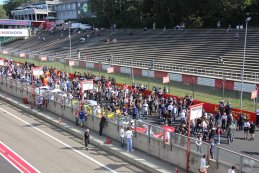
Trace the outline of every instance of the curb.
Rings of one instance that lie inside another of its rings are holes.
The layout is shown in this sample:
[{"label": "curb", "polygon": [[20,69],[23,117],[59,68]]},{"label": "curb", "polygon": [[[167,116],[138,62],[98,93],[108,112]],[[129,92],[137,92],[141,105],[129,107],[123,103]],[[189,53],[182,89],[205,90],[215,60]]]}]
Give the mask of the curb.
[{"label": "curb", "polygon": [[[8,103],[17,107],[22,110],[27,112],[48,123],[65,131],[81,139],[84,136],[76,129],[70,128],[70,126],[68,125],[62,124],[61,126],[58,122],[58,120],[56,120],[48,116],[43,116],[41,115],[42,113],[28,107],[28,108],[22,104],[18,102],[18,104],[11,100],[12,99],[5,98],[1,93],[0,97],[2,100]],[[153,173],[163,173],[162,171],[158,170],[148,166],[149,165],[144,164],[141,162],[132,158],[127,157],[125,154],[123,154],[115,147],[100,143],[93,138],[91,140],[91,144],[97,147],[102,149],[107,152],[115,156],[132,164],[148,172]],[[68,121],[71,121],[69,120],[65,119]]]}]

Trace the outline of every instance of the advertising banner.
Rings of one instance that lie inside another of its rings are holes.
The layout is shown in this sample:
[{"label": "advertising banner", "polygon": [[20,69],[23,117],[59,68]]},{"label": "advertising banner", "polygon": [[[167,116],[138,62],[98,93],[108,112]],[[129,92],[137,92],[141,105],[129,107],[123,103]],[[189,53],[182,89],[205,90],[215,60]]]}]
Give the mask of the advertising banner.
[{"label": "advertising banner", "polygon": [[0,37],[28,37],[29,35],[29,30],[27,29],[0,29]]}]

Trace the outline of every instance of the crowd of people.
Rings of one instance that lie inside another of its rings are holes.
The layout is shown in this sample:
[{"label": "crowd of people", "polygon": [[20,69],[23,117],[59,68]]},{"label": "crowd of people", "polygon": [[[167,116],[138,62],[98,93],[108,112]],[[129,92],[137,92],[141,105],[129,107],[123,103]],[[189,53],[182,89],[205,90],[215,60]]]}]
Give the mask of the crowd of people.
[{"label": "crowd of people", "polygon": [[[1,75],[8,76],[12,78],[31,83],[34,81],[33,85],[36,87],[47,86],[53,89],[58,88],[65,92],[67,97],[71,99],[76,99],[80,101],[84,96],[84,99],[96,100],[99,107],[102,107],[112,112],[121,112],[123,116],[130,116],[134,119],[141,119],[158,117],[162,124],[171,126],[174,121],[179,120],[178,125],[175,125],[175,132],[186,136],[188,132],[188,124],[187,120],[188,114],[188,108],[193,104],[193,99],[187,95],[183,98],[169,97],[165,97],[164,94],[167,90],[154,86],[152,92],[146,92],[147,90],[146,86],[139,84],[132,84],[132,87],[125,84],[119,86],[114,84],[111,79],[108,79],[104,77],[98,77],[90,73],[83,73],[75,72],[72,79],[70,74],[64,72],[52,67],[42,67],[44,74],[40,76],[32,76],[32,70],[35,65],[27,62],[23,64],[15,64],[12,60],[8,60],[6,66],[1,66],[0,71]],[[231,106],[230,102],[225,103],[222,99],[219,104],[217,112],[213,113],[208,113],[203,110],[203,117],[190,121],[190,132],[193,137],[196,137],[197,152],[201,152],[201,148],[202,142],[209,142],[211,147],[210,148],[211,157],[214,158],[215,146],[216,144],[220,144],[222,135],[227,137],[228,144],[231,144],[234,140],[235,131],[240,131],[244,130],[244,134],[245,139],[254,140],[255,124],[247,119],[244,115],[240,115],[239,119],[235,121],[232,115]],[[83,93],[81,90],[80,81],[94,78],[94,89]],[[41,105],[46,98],[44,98],[40,102]],[[84,118],[85,114],[83,114],[82,119]],[[248,136],[250,132],[250,139]]]}]

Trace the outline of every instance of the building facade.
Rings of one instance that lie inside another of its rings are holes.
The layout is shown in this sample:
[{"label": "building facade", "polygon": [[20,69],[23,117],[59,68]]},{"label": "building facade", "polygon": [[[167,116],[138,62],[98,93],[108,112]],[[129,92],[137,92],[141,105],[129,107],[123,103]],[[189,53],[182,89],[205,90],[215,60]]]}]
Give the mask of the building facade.
[{"label": "building facade", "polygon": [[89,1],[87,0],[76,0],[78,1],[72,0],[62,0],[64,1],[56,0],[49,1],[51,0],[47,1],[40,1],[36,3],[28,4],[11,11],[14,20],[24,20],[41,21],[45,20],[52,21],[64,20],[75,19],[75,20],[83,17],[91,17],[91,13],[88,7],[89,5],[88,6]]}]

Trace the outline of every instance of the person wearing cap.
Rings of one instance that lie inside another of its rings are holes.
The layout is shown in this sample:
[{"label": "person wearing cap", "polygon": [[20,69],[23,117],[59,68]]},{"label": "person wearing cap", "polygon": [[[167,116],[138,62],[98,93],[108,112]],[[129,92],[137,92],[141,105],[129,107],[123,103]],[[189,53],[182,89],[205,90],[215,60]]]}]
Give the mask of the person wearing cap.
[{"label": "person wearing cap", "polygon": [[234,166],[232,166],[228,171],[227,173],[235,173],[236,167]]},{"label": "person wearing cap", "polygon": [[86,129],[86,130],[83,137],[83,141],[85,145],[85,149],[88,150],[88,145],[90,142],[90,133],[89,129]]}]

